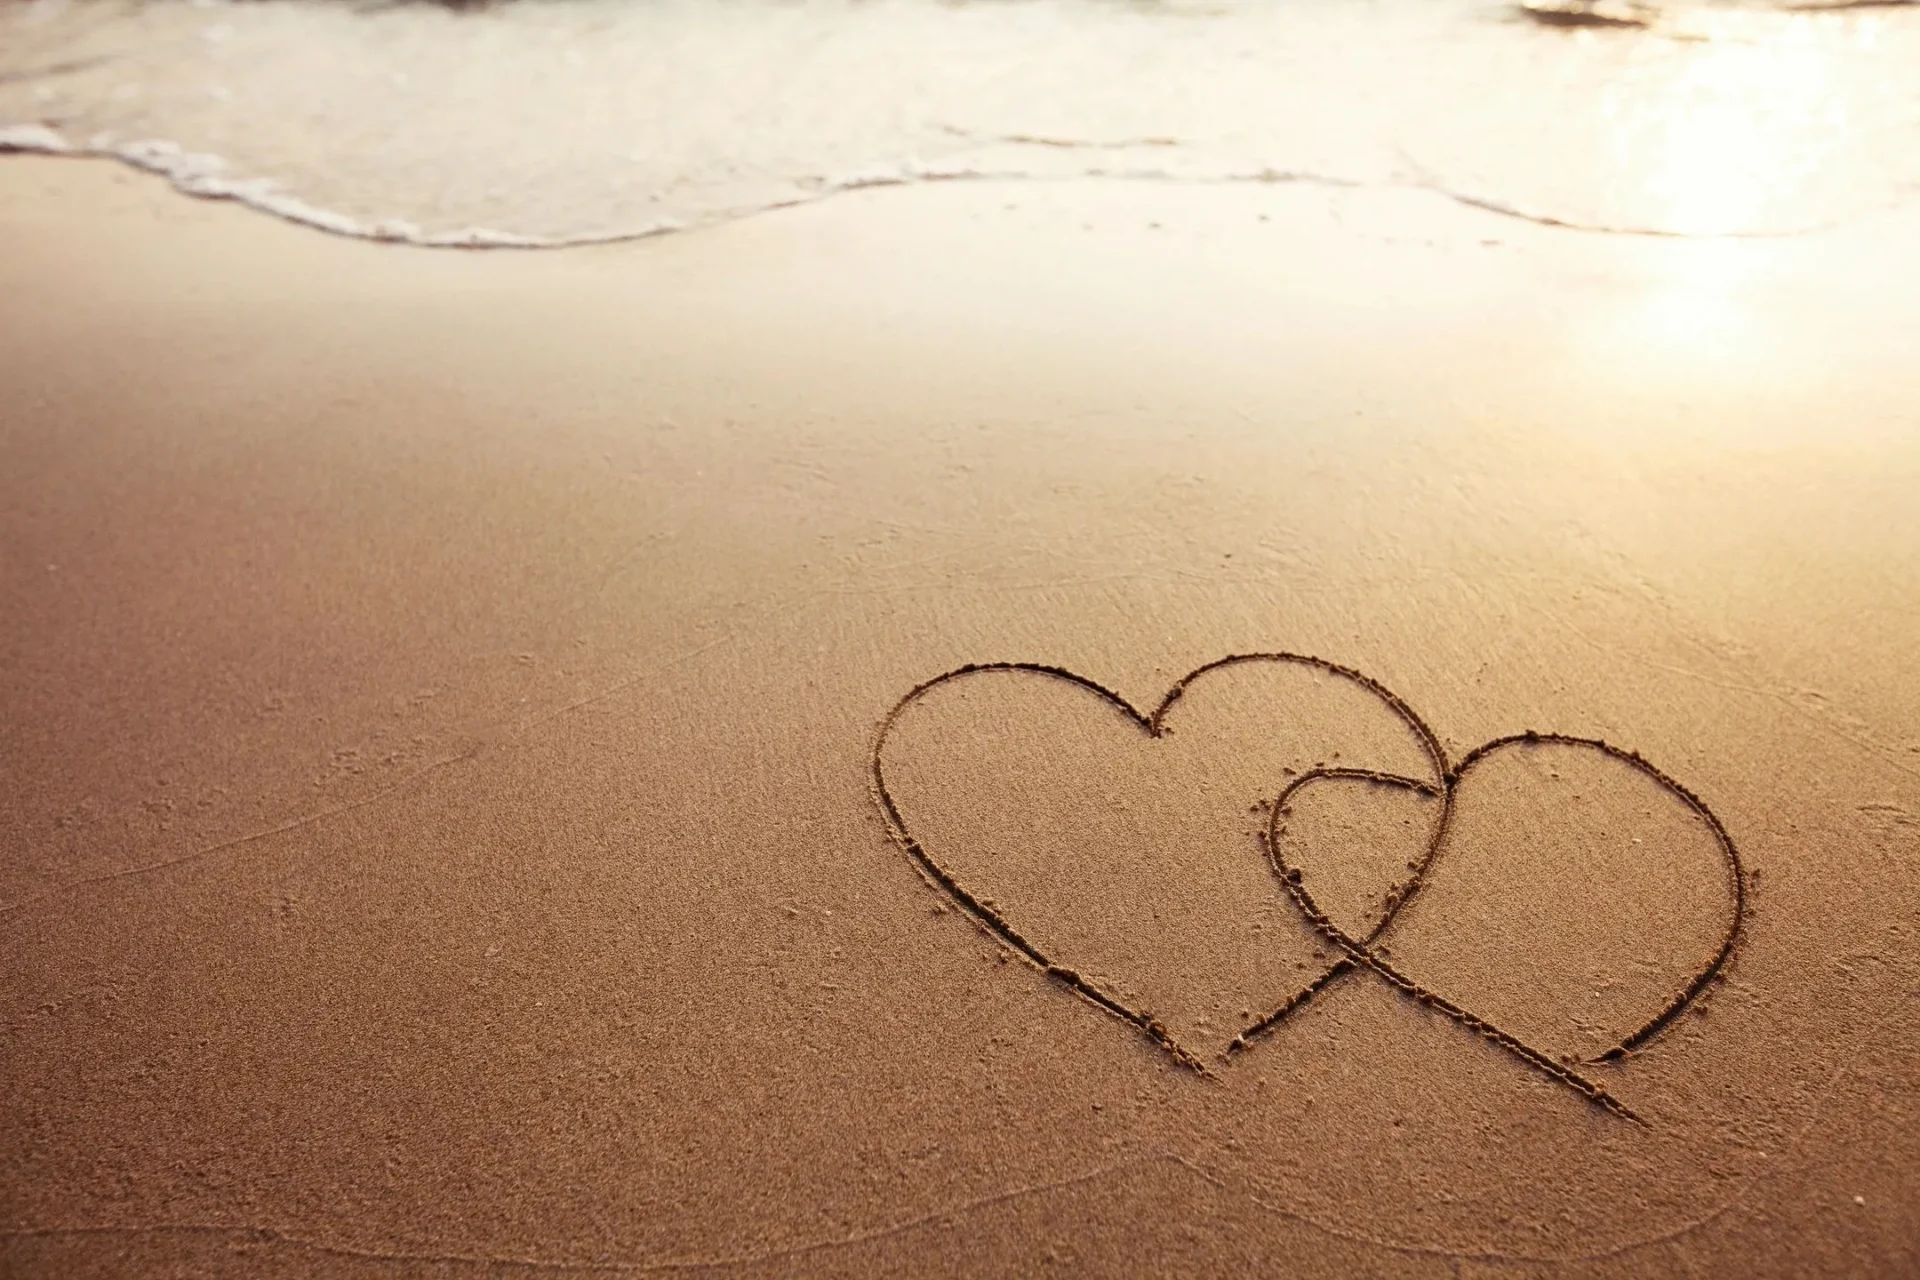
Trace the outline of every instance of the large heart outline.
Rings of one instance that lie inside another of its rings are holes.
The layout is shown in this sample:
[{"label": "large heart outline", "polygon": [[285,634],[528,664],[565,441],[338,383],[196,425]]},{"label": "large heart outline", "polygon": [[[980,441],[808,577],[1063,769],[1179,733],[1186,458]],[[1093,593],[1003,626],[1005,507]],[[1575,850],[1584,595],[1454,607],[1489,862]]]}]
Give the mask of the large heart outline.
[{"label": "large heart outline", "polygon": [[[1295,778],[1271,803],[1261,842],[1271,869],[1304,917],[1341,955],[1318,978],[1236,1036],[1227,1048],[1228,1057],[1242,1051],[1346,975],[1364,969],[1374,973],[1399,993],[1454,1020],[1532,1068],[1618,1116],[1638,1119],[1631,1110],[1567,1061],[1555,1059],[1399,972],[1371,947],[1423,885],[1452,828],[1456,791],[1473,768],[1499,751],[1523,743],[1557,743],[1591,748],[1637,771],[1680,800],[1710,830],[1727,869],[1732,907],[1717,951],[1653,1017],[1587,1063],[1618,1060],[1653,1040],[1691,1006],[1723,971],[1742,935],[1746,912],[1745,872],[1738,851],[1724,825],[1699,796],[1637,753],[1594,738],[1530,730],[1489,740],[1450,764],[1436,734],[1402,697],[1359,670],[1313,655],[1285,652],[1232,654],[1205,664],[1178,679],[1151,712],[1143,713],[1116,691],[1058,665],[1023,662],[969,663],[915,685],[887,712],[874,738],[871,759],[871,789],[892,839],[905,850],[922,875],[983,929],[1077,995],[1139,1030],[1182,1065],[1205,1075],[1210,1069],[1149,1012],[1133,1007],[1056,960],[1014,926],[1000,910],[972,892],[913,836],[887,784],[883,756],[888,736],[905,711],[935,688],[959,679],[990,672],[1027,672],[1068,682],[1103,699],[1152,739],[1163,737],[1165,715],[1195,682],[1213,671],[1245,663],[1296,664],[1352,682],[1390,708],[1414,736],[1432,765],[1437,782],[1366,769],[1317,767]],[[1443,801],[1440,817],[1406,884],[1393,896],[1364,938],[1356,938],[1338,927],[1319,906],[1283,853],[1284,822],[1290,801],[1306,787],[1338,778],[1403,788]]]},{"label": "large heart outline", "polygon": [[[1349,681],[1387,706],[1418,741],[1439,779],[1445,779],[1445,753],[1425,722],[1397,695],[1362,672],[1321,658],[1293,653],[1234,654],[1202,665],[1178,679],[1151,712],[1144,714],[1117,692],[1061,666],[1022,662],[970,663],[920,683],[903,696],[883,720],[872,747],[872,782],[875,798],[893,838],[909,853],[919,870],[980,925],[1045,972],[1099,1007],[1140,1029],[1182,1064],[1205,1074],[1207,1066],[1149,1012],[1134,1008],[1090,982],[1075,969],[1058,963],[1018,930],[1000,911],[963,886],[957,877],[914,837],[886,783],[883,754],[886,741],[895,724],[915,702],[940,686],[965,677],[995,672],[1027,672],[1064,681],[1097,695],[1153,740],[1163,737],[1165,716],[1197,680],[1219,669],[1249,663],[1276,663],[1302,666]],[[1429,796],[1442,796],[1442,782],[1428,784],[1383,773],[1372,775],[1380,781],[1406,784]],[[1301,998],[1297,996],[1257,1025],[1267,1027]],[[1369,936],[1369,941],[1391,920],[1391,910]]]}]

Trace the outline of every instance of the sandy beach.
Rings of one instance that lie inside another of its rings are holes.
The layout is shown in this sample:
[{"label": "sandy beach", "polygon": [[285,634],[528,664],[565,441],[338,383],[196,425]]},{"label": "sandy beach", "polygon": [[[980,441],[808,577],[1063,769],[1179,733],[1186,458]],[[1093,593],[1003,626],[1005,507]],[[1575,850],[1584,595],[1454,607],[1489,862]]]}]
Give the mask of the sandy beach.
[{"label": "sandy beach", "polygon": [[328,235],[97,157],[0,155],[0,510],[0,1273],[24,1276],[1133,1274],[1490,1277],[1901,1276],[1920,1261],[1920,610],[1920,224],[1896,206],[1796,234],[1703,238],[1576,231],[1403,184],[1117,182],[1073,174],[877,186],[638,242],[532,252],[435,250]]}]

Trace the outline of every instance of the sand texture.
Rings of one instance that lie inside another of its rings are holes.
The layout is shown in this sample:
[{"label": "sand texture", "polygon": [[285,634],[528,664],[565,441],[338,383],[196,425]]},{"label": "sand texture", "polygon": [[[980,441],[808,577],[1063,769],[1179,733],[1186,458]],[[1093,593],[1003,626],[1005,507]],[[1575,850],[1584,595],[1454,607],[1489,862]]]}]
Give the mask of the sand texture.
[{"label": "sand texture", "polygon": [[646,243],[542,254],[446,254],[323,236],[93,161],[12,156],[0,170],[0,1080],[0,1273],[27,1276],[326,1276],[1022,1274],[1529,1277],[1913,1275],[1920,1265],[1920,287],[1920,232],[1897,215],[1779,240],[1665,240],[1548,228],[1396,187],[987,182],[878,189]]}]

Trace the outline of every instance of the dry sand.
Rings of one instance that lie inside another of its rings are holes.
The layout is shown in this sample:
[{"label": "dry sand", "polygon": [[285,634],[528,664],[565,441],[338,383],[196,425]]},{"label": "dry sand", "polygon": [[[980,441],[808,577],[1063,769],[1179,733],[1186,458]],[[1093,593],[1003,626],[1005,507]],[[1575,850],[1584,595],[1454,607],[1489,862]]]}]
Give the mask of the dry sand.
[{"label": "dry sand", "polygon": [[[1,1272],[24,1275],[495,1275],[579,1272],[1690,1276],[1913,1274],[1920,1262],[1920,420],[1920,231],[1897,217],[1782,241],[1664,241],[1547,229],[1410,190],[1006,183],[869,191],[681,237],[559,254],[454,255],[325,238],[95,162],[14,157],[0,164],[0,777]],[[1672,1010],[1736,921],[1712,814],[1745,864],[1747,909],[1729,959],[1691,1004]],[[1199,677],[1151,728],[1141,721],[1185,673],[1231,653],[1315,654],[1380,684],[1299,663],[1243,663]],[[1607,740],[1664,770],[1578,744],[1516,744],[1447,779],[1477,745],[1529,729]],[[1362,953],[1307,1002],[1230,1053],[1234,1038],[1336,965],[1344,937]],[[1335,936],[1314,930],[1262,843],[1277,840]],[[988,661],[1073,672],[993,671],[942,683],[880,727],[921,681]],[[1272,802],[1313,768],[1369,770],[1409,782],[1324,781]],[[1417,891],[1368,944],[1434,843],[1443,804],[1452,815]],[[1594,1061],[1672,1011],[1632,1054]]]}]

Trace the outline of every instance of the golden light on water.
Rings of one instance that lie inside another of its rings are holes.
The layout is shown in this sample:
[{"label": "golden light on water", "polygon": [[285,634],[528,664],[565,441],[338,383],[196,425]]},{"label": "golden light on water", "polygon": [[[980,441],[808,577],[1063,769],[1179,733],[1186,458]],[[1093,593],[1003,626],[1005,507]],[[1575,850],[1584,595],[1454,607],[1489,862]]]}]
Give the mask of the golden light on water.
[{"label": "golden light on water", "polygon": [[1859,64],[1851,58],[1874,44],[1877,28],[1871,18],[1724,12],[1702,12],[1675,30],[1653,64],[1619,84],[1606,105],[1620,169],[1639,190],[1636,203],[1650,210],[1661,230],[1684,235],[1733,235],[1807,229],[1815,208],[1853,184],[1852,166],[1869,162],[1856,129],[1859,101],[1876,88],[1845,73]]}]

